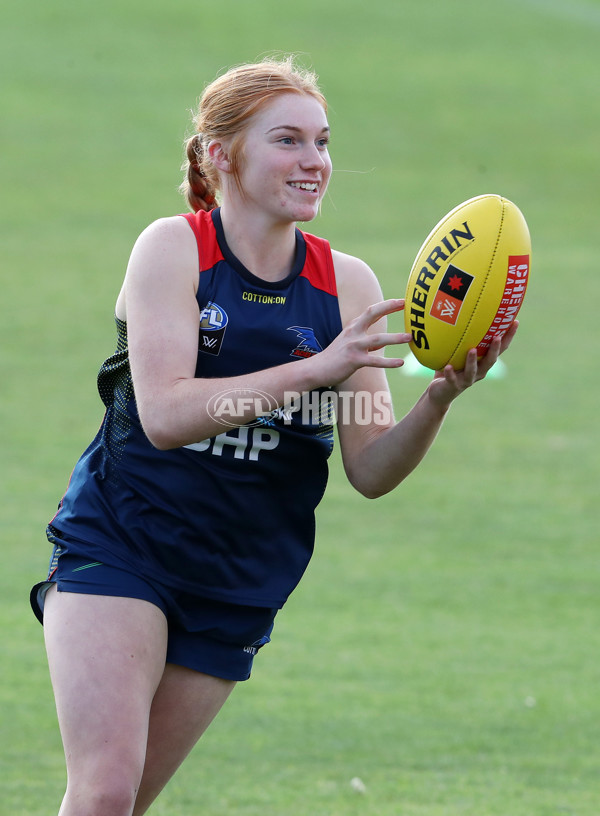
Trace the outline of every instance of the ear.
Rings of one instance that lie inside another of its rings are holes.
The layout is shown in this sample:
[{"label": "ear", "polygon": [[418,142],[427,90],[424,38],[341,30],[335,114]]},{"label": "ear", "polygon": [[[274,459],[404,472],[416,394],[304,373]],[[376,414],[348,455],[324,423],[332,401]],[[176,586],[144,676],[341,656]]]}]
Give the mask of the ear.
[{"label": "ear", "polygon": [[210,158],[217,170],[227,173],[231,172],[231,165],[227,149],[223,142],[214,140],[208,143],[207,151]]}]

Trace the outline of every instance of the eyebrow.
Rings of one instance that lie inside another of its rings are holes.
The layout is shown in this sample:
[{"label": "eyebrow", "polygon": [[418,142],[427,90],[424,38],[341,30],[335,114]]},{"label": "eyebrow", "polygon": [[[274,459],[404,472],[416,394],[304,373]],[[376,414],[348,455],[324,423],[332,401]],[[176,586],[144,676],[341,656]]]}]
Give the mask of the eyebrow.
[{"label": "eyebrow", "polygon": [[[302,132],[302,128],[296,126],[290,125],[280,125],[270,128],[267,133],[278,130],[282,129],[300,133]],[[321,130],[321,132],[330,132],[330,126],[324,126]]]}]

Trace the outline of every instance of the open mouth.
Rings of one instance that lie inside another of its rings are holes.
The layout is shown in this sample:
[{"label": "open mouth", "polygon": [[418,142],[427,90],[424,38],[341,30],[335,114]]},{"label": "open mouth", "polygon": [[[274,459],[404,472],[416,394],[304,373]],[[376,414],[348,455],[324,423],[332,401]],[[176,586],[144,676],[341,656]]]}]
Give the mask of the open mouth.
[{"label": "open mouth", "polygon": [[318,192],[319,186],[317,182],[289,182],[289,185],[297,189],[306,190],[312,192]]}]

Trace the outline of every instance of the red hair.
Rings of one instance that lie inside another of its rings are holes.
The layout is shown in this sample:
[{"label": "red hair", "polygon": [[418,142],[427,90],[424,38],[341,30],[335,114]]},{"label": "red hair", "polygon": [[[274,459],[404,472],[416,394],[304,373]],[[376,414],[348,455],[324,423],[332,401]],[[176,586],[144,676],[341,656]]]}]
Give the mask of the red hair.
[{"label": "red hair", "polygon": [[186,141],[185,177],[180,189],[185,196],[192,211],[209,210],[217,206],[216,195],[220,187],[219,176],[208,155],[207,146],[213,140],[229,142],[229,158],[233,176],[238,183],[244,147],[244,132],[252,117],[279,94],[293,93],[311,95],[327,110],[326,100],[319,88],[316,75],[311,71],[298,67],[291,56],[283,60],[269,59],[258,63],[246,64],[230,69],[207,86],[202,95],[197,113],[193,119],[196,132]]}]

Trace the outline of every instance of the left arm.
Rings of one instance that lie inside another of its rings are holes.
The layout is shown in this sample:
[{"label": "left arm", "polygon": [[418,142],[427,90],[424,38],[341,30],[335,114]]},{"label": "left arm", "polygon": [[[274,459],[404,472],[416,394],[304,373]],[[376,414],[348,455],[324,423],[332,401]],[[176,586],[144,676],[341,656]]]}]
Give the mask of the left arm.
[{"label": "left arm", "polygon": [[[394,489],[423,459],[436,437],[452,402],[464,391],[476,382],[484,378],[499,356],[509,345],[517,329],[516,321],[502,340],[496,338],[485,356],[478,362],[476,350],[472,349],[468,354],[464,370],[458,372],[449,365],[437,373],[413,408],[398,423],[394,419],[390,393],[384,368],[362,366],[338,386],[338,391],[342,397],[338,414],[338,432],[344,467],[349,480],[358,491],[369,498],[376,498]],[[336,254],[336,270],[340,292],[340,304],[344,326],[368,303],[381,299],[380,289],[372,273],[354,259]],[[357,393],[370,400],[368,423],[357,401]],[[372,327],[373,332],[386,331],[381,321]],[[374,349],[370,354],[382,354],[384,349]]]},{"label": "left arm", "polygon": [[[355,427],[351,424],[338,424],[338,430],[345,472],[356,489],[368,498],[376,498],[392,490],[415,469],[425,456],[435,439],[453,400],[474,383],[484,378],[502,351],[507,348],[517,328],[516,321],[503,340],[495,339],[485,357],[478,361],[475,348],[469,352],[464,370],[459,372],[448,366],[437,374],[412,409],[398,423],[394,422],[391,410],[391,400],[385,376],[381,370],[363,369],[340,386],[340,390],[366,391],[374,374],[381,379],[376,389],[387,395],[389,410],[373,414],[376,425]],[[352,417],[352,409],[347,414]],[[381,395],[378,402],[383,403]]]}]

